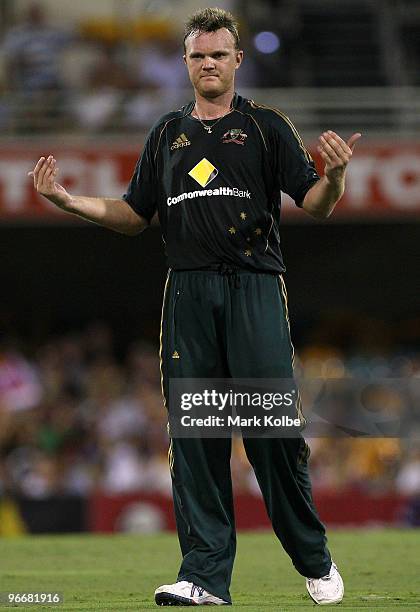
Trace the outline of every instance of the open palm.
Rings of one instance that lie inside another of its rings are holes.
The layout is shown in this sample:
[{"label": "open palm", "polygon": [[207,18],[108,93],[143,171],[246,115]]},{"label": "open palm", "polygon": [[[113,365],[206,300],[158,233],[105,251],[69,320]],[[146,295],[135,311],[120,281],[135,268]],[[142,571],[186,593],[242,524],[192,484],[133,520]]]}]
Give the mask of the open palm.
[{"label": "open palm", "polygon": [[69,202],[71,197],[64,187],[55,181],[55,178],[59,171],[56,165],[56,161],[52,155],[47,158],[41,157],[37,163],[33,171],[27,174],[33,177],[34,185],[35,190],[61,208],[66,206]]}]

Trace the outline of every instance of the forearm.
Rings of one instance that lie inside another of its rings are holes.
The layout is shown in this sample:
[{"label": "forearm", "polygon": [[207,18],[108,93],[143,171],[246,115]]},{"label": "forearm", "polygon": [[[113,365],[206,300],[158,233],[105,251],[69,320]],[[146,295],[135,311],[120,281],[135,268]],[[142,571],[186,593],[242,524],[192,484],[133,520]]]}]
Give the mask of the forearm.
[{"label": "forearm", "polygon": [[145,229],[148,225],[148,220],[137,214],[124,200],[99,197],[74,196],[66,191],[64,187],[55,181],[58,171],[55,158],[51,155],[47,158],[42,156],[38,161],[33,171],[27,174],[33,178],[35,190],[49,200],[62,210],[76,215],[82,218],[118,232],[130,235],[136,235]]},{"label": "forearm", "polygon": [[70,196],[69,202],[62,208],[67,212],[74,214],[84,219],[98,224],[109,229],[128,235],[135,235],[143,231],[148,224],[146,220],[138,216],[124,200],[96,197],[74,196]]},{"label": "forearm", "polygon": [[335,132],[329,130],[320,136],[319,141],[318,150],[325,164],[324,176],[307,192],[302,205],[303,209],[312,216],[318,219],[324,219],[330,216],[344,192],[345,186],[345,178],[346,168],[351,158],[356,141],[362,136],[359,132],[353,134],[346,144]]},{"label": "forearm", "polygon": [[331,180],[325,175],[310,188],[304,199],[302,207],[308,214],[318,219],[324,219],[330,216],[334,209],[337,203],[343,195],[345,187],[345,176],[343,172],[342,177],[338,177]]}]

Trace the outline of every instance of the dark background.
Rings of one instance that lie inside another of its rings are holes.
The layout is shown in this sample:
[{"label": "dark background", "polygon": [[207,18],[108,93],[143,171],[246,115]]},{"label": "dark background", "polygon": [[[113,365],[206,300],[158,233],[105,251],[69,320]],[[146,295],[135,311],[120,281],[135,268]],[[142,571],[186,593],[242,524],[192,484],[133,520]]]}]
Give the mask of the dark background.
[{"label": "dark background", "polygon": [[[4,331],[26,337],[29,345],[36,342],[48,333],[60,333],[78,328],[93,320],[105,320],[111,323],[122,349],[135,337],[142,337],[157,344],[163,287],[167,270],[159,227],[153,228],[134,238],[88,225],[81,227],[3,227],[0,231],[2,259],[0,282],[3,289],[0,311]],[[341,224],[328,222],[321,224],[284,225],[282,232],[282,247],[287,269],[285,277],[289,295],[289,307],[296,347],[312,339],[313,323],[317,323],[317,333],[324,342],[333,332],[335,342],[345,349],[358,342],[355,333],[363,334],[363,343],[369,342],[369,318],[373,319],[370,332],[381,333],[377,325],[385,325],[391,340],[390,326],[396,326],[405,346],[414,345],[416,334],[412,324],[419,310],[420,294],[418,287],[418,246],[420,242],[420,224]],[[403,326],[411,320],[411,331],[404,334]]]}]

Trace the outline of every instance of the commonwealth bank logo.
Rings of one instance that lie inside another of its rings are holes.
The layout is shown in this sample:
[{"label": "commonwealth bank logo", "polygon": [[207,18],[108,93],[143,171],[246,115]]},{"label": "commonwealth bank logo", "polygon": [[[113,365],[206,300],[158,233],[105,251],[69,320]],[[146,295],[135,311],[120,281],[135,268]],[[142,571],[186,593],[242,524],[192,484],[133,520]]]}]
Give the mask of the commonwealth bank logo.
[{"label": "commonwealth bank logo", "polygon": [[182,133],[173,143],[170,149],[173,150],[177,149],[191,145],[191,143],[185,133]]},{"label": "commonwealth bank logo", "polygon": [[187,173],[203,188],[205,187],[218,175],[218,171],[212,163],[205,158],[203,158],[194,168]]}]

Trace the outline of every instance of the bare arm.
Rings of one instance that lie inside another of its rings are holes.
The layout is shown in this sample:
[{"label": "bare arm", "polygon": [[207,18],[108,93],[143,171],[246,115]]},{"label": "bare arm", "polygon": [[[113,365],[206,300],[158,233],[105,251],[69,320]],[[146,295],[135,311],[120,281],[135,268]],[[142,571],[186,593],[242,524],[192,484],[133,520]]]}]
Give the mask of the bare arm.
[{"label": "bare arm", "polygon": [[28,174],[33,177],[35,190],[52,202],[61,209],[67,212],[75,214],[87,220],[101,225],[112,230],[129,235],[135,235],[143,231],[148,225],[148,221],[136,213],[124,200],[99,197],[74,196],[68,193],[65,188],[55,181],[58,171],[55,160],[52,155],[47,158],[41,157],[37,163],[33,171]]},{"label": "bare arm", "polygon": [[302,206],[305,211],[312,216],[319,219],[325,219],[331,214],[344,192],[345,186],[345,175],[347,166],[351,158],[356,141],[361,137],[360,133],[354,133],[347,143],[343,140],[334,132],[328,131],[323,134],[320,138],[320,143],[318,149],[325,164],[325,174],[306,194]]}]

